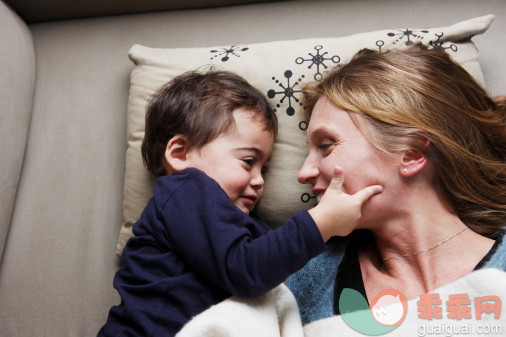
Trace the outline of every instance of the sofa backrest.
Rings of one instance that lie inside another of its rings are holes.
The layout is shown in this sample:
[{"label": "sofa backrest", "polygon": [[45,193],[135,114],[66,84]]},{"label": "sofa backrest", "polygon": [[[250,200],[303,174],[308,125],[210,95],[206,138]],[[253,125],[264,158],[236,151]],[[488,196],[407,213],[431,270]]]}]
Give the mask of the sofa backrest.
[{"label": "sofa backrest", "polygon": [[11,6],[21,17],[25,22],[30,23],[93,17],[162,11],[206,8],[264,2],[277,1],[275,0],[187,0],[183,1],[179,0],[153,0],[131,1],[119,3],[114,1],[92,0],[86,1],[85,7],[81,1],[70,2],[65,0],[3,0]]},{"label": "sofa backrest", "polygon": [[0,124],[0,170],[0,228],[0,260],[1,260],[11,219],[22,167],[33,105],[33,101],[35,77],[35,58],[33,42],[31,34],[25,23],[9,8],[2,2],[0,2]]}]

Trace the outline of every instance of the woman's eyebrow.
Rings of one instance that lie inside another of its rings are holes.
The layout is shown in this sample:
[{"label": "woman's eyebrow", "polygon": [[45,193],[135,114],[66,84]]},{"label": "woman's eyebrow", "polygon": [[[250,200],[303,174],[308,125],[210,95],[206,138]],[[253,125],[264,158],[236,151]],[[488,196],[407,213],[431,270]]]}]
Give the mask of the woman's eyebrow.
[{"label": "woman's eyebrow", "polygon": [[322,126],[319,126],[314,129],[312,129],[310,133],[308,138],[313,138],[320,137],[332,134],[332,129],[325,125],[320,125]]}]

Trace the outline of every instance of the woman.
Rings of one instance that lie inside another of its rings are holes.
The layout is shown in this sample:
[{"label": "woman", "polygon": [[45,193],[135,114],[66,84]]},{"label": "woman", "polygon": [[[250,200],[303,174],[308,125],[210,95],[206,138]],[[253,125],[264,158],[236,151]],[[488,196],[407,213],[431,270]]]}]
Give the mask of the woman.
[{"label": "woman", "polygon": [[368,50],[361,51],[347,64],[332,71],[323,79],[306,87],[304,91],[309,123],[307,134],[310,152],[299,174],[299,182],[313,185],[313,193],[318,196],[323,194],[331,179],[336,165],[344,172],[344,189],[351,194],[368,185],[383,185],[383,193],[374,196],[363,205],[361,219],[356,231],[346,238],[335,238],[327,244],[326,251],[289,279],[288,285],[297,298],[304,324],[339,313],[338,300],[343,287],[360,291],[369,302],[384,288],[398,289],[410,299],[456,280],[479,268],[494,267],[506,270],[506,245],[503,241],[506,221],[506,97],[492,99],[474,79],[442,50],[429,50],[420,44],[406,50],[381,53]]}]

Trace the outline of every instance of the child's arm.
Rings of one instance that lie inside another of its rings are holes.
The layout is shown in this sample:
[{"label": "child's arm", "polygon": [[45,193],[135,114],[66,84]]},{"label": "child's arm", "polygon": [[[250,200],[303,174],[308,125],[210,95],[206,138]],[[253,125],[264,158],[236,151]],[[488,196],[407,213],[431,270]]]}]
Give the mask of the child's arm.
[{"label": "child's arm", "polygon": [[[327,229],[333,226],[338,215],[342,218],[337,222],[343,224],[342,212],[333,212],[334,204],[341,196],[346,200],[350,197],[341,191],[341,183],[333,181],[322,204],[314,208],[313,215],[304,210],[297,213],[282,226],[270,231],[265,227],[263,235],[255,234],[251,231],[263,228],[259,222],[237,209],[216,182],[205,176],[195,174],[176,190],[177,197],[161,198],[166,200],[159,215],[164,219],[164,226],[151,235],[160,242],[156,245],[143,245],[142,252],[144,253],[161,245],[165,254],[150,253],[146,258],[151,266],[157,266],[156,258],[163,265],[173,251],[186,262],[179,264],[184,268],[190,268],[215,285],[229,293],[242,297],[254,297],[262,294],[283,282],[288,276],[301,268],[312,258],[324,250],[321,227]],[[351,231],[360,215],[353,215],[353,225],[349,227]],[[329,231],[328,237],[342,231]],[[313,216],[321,223],[316,225]],[[140,232],[135,234],[143,241]],[[355,212],[359,214],[359,208],[355,207]],[[334,200],[335,193],[339,197]],[[136,227],[139,232],[141,227]]]},{"label": "child's arm", "polygon": [[343,174],[340,168],[335,167],[334,172],[334,176],[325,193],[318,204],[318,205],[308,211],[317,225],[324,241],[328,241],[333,236],[345,236],[351,233],[356,226],[361,214],[361,205],[374,195],[381,192],[383,188],[379,185],[375,185],[367,187],[352,195],[347,194],[342,190],[343,180]]}]

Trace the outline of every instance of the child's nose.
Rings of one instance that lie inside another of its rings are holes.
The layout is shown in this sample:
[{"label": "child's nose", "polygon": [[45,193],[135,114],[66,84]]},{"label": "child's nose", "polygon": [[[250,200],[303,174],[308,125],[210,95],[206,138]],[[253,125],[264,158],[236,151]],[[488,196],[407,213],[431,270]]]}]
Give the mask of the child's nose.
[{"label": "child's nose", "polygon": [[264,180],[262,174],[255,174],[252,178],[250,182],[251,186],[256,189],[262,188],[264,184]]}]

